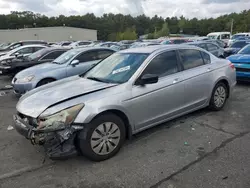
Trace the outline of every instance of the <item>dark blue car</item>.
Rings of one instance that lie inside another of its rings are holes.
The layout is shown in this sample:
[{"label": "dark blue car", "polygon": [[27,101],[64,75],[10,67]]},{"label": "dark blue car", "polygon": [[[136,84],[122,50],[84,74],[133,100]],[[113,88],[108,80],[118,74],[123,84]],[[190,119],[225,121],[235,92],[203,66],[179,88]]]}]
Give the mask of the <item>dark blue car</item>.
[{"label": "dark blue car", "polygon": [[250,81],[250,44],[249,44],[239,51],[237,54],[229,56],[227,59],[231,61],[234,65],[236,69],[236,72],[237,80],[248,81]]}]

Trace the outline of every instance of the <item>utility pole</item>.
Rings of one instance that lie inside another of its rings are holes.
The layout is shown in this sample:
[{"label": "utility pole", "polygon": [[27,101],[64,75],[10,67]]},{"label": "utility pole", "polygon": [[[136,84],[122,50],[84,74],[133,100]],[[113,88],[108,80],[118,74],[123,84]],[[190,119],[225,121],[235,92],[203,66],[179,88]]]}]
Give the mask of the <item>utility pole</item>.
[{"label": "utility pole", "polygon": [[233,28],[234,20],[232,18],[231,23],[231,36],[233,33]]}]

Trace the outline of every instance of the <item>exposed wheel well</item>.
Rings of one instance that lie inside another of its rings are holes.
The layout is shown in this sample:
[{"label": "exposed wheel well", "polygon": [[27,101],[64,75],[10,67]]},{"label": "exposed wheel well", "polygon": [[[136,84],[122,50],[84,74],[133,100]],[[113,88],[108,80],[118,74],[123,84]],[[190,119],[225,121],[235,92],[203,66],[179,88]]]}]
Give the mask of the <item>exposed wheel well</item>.
[{"label": "exposed wheel well", "polygon": [[56,81],[56,79],[51,77],[47,77],[49,78],[45,78],[41,80],[37,83],[36,87],[40,85],[38,84],[45,80],[51,80]]},{"label": "exposed wheel well", "polygon": [[108,113],[112,113],[121,118],[123,121],[125,125],[126,133],[126,138],[129,139],[132,137],[132,129],[130,124],[129,121],[128,117],[121,111],[119,110],[109,110],[105,111],[97,115],[95,118],[101,115]]},{"label": "exposed wheel well", "polygon": [[228,93],[227,94],[227,99],[230,95],[230,89],[228,81],[225,79],[223,79],[219,81],[218,80],[217,84],[220,83],[224,83],[226,85]]}]

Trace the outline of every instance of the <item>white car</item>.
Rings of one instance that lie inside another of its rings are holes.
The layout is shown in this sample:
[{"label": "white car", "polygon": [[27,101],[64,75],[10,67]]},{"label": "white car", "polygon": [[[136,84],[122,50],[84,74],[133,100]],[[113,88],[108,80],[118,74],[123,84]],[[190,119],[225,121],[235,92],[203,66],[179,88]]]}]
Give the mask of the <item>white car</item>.
[{"label": "white car", "polygon": [[91,41],[76,41],[78,42],[74,42],[69,45],[69,46],[73,48],[80,47],[89,47],[94,45],[95,44]]},{"label": "white car", "polygon": [[217,39],[221,40],[226,44],[228,44],[228,42],[231,37],[231,33],[229,32],[212,32],[211,34],[210,32],[207,36],[208,38],[214,40],[212,39]]},{"label": "white car", "polygon": [[12,50],[6,53],[5,51],[4,54],[0,55],[0,64],[5,63],[5,61],[10,61],[12,59],[20,57],[27,56],[43,48],[46,48],[46,46],[42,45],[37,45],[33,44],[35,45],[28,45],[19,47]]}]

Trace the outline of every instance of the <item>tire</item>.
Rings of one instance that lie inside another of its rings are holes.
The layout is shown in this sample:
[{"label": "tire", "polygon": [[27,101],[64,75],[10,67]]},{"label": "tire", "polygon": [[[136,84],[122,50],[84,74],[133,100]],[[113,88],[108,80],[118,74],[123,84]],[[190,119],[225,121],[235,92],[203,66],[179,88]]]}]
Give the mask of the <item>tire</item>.
[{"label": "tire", "polygon": [[224,83],[220,82],[218,83],[217,83],[213,90],[212,95],[210,101],[209,108],[212,110],[217,111],[221,110],[224,106],[227,100],[228,96],[228,92],[229,92],[227,87]]},{"label": "tire", "polygon": [[55,81],[55,80],[51,78],[48,78],[41,80],[37,85],[36,87],[39,87],[45,85],[54,81]]},{"label": "tire", "polygon": [[[99,116],[86,125],[82,131],[78,135],[77,144],[82,154],[90,160],[95,161],[101,161],[106,160],[116,155],[124,143],[126,135],[126,132],[124,122],[117,116],[111,113],[107,113]],[[105,131],[107,136],[101,136],[101,134],[104,135]],[[107,133],[110,133],[109,137]]]}]

